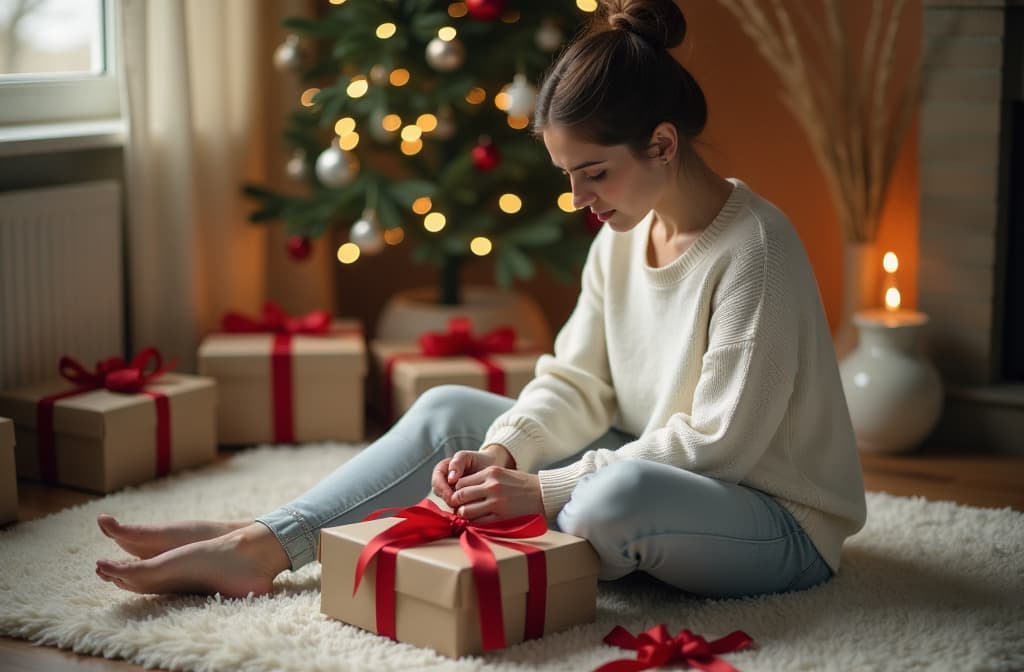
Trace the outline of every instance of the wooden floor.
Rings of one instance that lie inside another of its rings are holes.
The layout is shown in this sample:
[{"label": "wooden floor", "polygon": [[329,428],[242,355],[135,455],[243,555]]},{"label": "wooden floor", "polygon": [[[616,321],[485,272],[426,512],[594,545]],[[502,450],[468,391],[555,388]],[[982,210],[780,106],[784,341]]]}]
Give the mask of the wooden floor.
[{"label": "wooden floor", "polygon": [[[904,456],[862,455],[866,489],[870,491],[882,491],[905,496],[922,496],[930,499],[955,501],[962,504],[983,507],[1009,507],[1024,512],[1024,456],[989,455],[938,453],[916,453]],[[12,672],[34,670],[61,672],[92,670],[141,672],[144,668],[123,662],[78,655],[47,647],[39,647],[20,640],[0,638],[0,670]],[[28,521],[94,499],[93,495],[65,489],[42,486],[19,482],[19,521]]]}]

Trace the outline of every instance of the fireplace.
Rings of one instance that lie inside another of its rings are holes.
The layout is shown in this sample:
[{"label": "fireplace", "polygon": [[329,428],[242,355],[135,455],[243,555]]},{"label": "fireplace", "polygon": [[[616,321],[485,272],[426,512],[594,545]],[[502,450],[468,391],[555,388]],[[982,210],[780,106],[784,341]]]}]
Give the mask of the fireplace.
[{"label": "fireplace", "polygon": [[919,304],[930,317],[928,348],[943,378],[947,391],[943,416],[929,443],[934,446],[1024,454],[1024,116],[1024,0],[923,0],[925,73],[921,104],[920,175],[921,198]]}]

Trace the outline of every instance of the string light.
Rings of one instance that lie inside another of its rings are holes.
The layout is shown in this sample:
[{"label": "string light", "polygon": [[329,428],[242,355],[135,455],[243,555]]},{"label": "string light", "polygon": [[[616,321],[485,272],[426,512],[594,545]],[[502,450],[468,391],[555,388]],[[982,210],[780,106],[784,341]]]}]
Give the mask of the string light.
[{"label": "string light", "polygon": [[437,34],[438,38],[445,42],[450,42],[457,37],[457,31],[454,27],[450,26],[444,26],[439,28]]},{"label": "string light", "polygon": [[573,194],[570,192],[564,192],[558,196],[557,203],[558,207],[564,212],[569,213],[573,212],[577,209],[573,205]]},{"label": "string light", "polygon": [[508,24],[512,24],[518,22],[520,18],[520,13],[516,10],[510,10],[502,15],[500,20],[504,23]]},{"label": "string light", "polygon": [[329,0],[331,4],[336,5],[340,5],[344,4],[347,0]]},{"label": "string light", "polygon": [[473,87],[465,98],[466,102],[472,104],[482,104],[486,99],[486,91],[479,87]]},{"label": "string light", "polygon": [[898,257],[893,252],[889,251],[883,257],[883,268],[888,273],[895,273],[899,267]]},{"label": "string light", "polygon": [[420,115],[417,119],[415,123],[423,132],[431,132],[436,129],[438,123],[437,118],[434,114],[426,113]]},{"label": "string light", "polygon": [[508,214],[514,214],[520,211],[522,207],[522,201],[520,197],[511,193],[501,194],[499,198],[499,209]]},{"label": "string light", "polygon": [[389,77],[389,81],[393,86],[400,87],[408,83],[410,79],[410,74],[408,70],[404,68],[397,68],[390,73]]},{"label": "string light", "polygon": [[340,138],[355,131],[356,127],[356,120],[351,117],[343,117],[337,121],[334,127],[335,132]]},{"label": "string light", "polygon": [[596,0],[576,0],[576,4],[578,8],[582,11],[587,12],[593,12],[597,10],[597,4]]},{"label": "string light", "polygon": [[491,252],[493,248],[492,242],[487,237],[479,236],[472,239],[470,243],[470,250],[478,256],[485,256]]},{"label": "string light", "polygon": [[383,129],[389,132],[397,131],[401,127],[402,123],[401,117],[396,114],[392,113],[384,116],[381,121],[381,125]]},{"label": "string light", "polygon": [[397,28],[395,24],[390,22],[386,22],[379,25],[376,30],[376,36],[380,39],[387,39],[395,35]]},{"label": "string light", "polygon": [[361,253],[360,248],[355,244],[350,242],[346,242],[339,247],[337,251],[337,257],[339,261],[344,264],[350,264],[355,262],[359,257]]},{"label": "string light", "polygon": [[446,219],[444,215],[438,212],[431,212],[424,217],[423,226],[428,232],[435,233],[439,232],[444,229],[446,223]]},{"label": "string light", "polygon": [[396,227],[385,230],[383,233],[383,237],[386,244],[394,246],[399,244],[403,241],[405,236],[404,231],[401,227]]},{"label": "string light", "polygon": [[349,151],[353,150],[358,145],[360,138],[359,134],[355,132],[352,132],[339,137],[339,147],[344,150]]},{"label": "string light", "polygon": [[511,105],[511,98],[504,89],[508,87],[503,87],[501,91],[494,96],[494,105],[500,110],[507,111]]},{"label": "string light", "polygon": [[401,138],[405,141],[411,143],[420,140],[423,131],[418,125],[407,125],[401,129]]},{"label": "string light", "polygon": [[422,140],[416,139],[418,140],[410,141],[403,140],[400,144],[400,149],[402,153],[408,156],[412,156],[420,152],[423,146]]},{"label": "string light", "polygon": [[529,117],[523,116],[507,116],[507,122],[510,127],[516,130],[521,130],[527,128],[529,125]]},{"label": "string light", "polygon": [[301,104],[305,107],[312,107],[314,103],[313,97],[320,92],[319,88],[314,87],[305,90],[301,95],[300,100]]},{"label": "string light", "polygon": [[360,75],[353,78],[346,89],[347,95],[351,98],[360,98],[366,94],[368,90],[368,83],[365,77]]},{"label": "string light", "polygon": [[448,5],[448,10],[447,10],[450,17],[455,18],[460,18],[466,16],[468,13],[468,8],[464,2],[455,2]]},{"label": "string light", "polygon": [[424,196],[416,199],[413,203],[411,208],[413,212],[419,215],[424,215],[429,212],[433,208],[432,200],[428,197]]}]

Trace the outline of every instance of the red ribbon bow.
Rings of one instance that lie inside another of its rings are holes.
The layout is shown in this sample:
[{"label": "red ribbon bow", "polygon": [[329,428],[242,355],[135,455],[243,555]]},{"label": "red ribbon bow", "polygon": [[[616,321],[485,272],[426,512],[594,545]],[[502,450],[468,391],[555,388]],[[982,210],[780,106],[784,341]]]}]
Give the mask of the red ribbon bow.
[{"label": "red ribbon bow", "polygon": [[485,368],[487,377],[487,390],[496,394],[506,394],[506,377],[503,368],[491,360],[487,355],[514,353],[518,351],[516,343],[517,335],[513,327],[499,327],[479,337],[473,337],[471,321],[467,318],[457,317],[450,320],[447,332],[427,332],[419,337],[420,353],[397,354],[386,359],[384,366],[384,379],[382,387],[382,403],[385,424],[391,425],[393,418],[392,383],[394,366],[400,361],[423,358],[436,358],[466,356],[474,358]]},{"label": "red ribbon bow", "polygon": [[154,399],[157,415],[157,476],[163,476],[170,472],[170,456],[171,448],[169,399],[163,394],[142,388],[176,366],[175,360],[164,366],[161,353],[155,348],[149,347],[141,351],[129,363],[121,357],[112,357],[99,361],[92,372],[71,356],[61,356],[58,368],[60,375],[75,385],[74,389],[44,397],[37,402],[37,434],[40,477],[46,483],[56,482],[57,472],[53,425],[54,403],[59,400],[101,388],[124,394],[144,393]]},{"label": "red ribbon bow", "polygon": [[510,327],[499,327],[479,337],[473,337],[471,321],[467,318],[459,317],[450,319],[447,332],[429,332],[418,338],[422,354],[431,357],[465,356],[482,357],[491,354],[512,353],[516,351],[516,331]]},{"label": "red ribbon bow", "polygon": [[602,640],[609,645],[637,651],[637,658],[612,661],[598,668],[593,672],[632,672],[660,667],[669,663],[677,662],[707,672],[740,672],[734,667],[716,655],[737,651],[747,647],[754,642],[744,631],[735,631],[717,640],[710,642],[686,629],[681,630],[675,638],[671,637],[665,625],[661,624],[653,627],[635,637],[623,627],[617,626]]},{"label": "red ribbon bow", "polygon": [[542,637],[544,629],[547,581],[544,552],[534,546],[508,541],[513,538],[526,538],[540,536],[548,530],[543,516],[536,514],[490,523],[473,523],[459,516],[443,511],[427,498],[417,505],[405,508],[395,507],[378,510],[366,517],[366,521],[391,512],[405,520],[378,534],[369,541],[359,556],[355,574],[353,594],[357,591],[364,572],[372,559],[377,558],[376,581],[376,620],[378,633],[395,639],[395,569],[397,554],[401,549],[420,545],[443,538],[457,537],[462,548],[471,561],[480,615],[483,650],[505,648],[500,581],[497,561],[487,540],[527,554],[528,582],[525,639]]},{"label": "red ribbon bow", "polygon": [[290,334],[325,334],[330,330],[331,316],[329,312],[321,310],[315,311],[296,317],[290,316],[276,303],[269,301],[264,304],[262,315],[255,318],[233,312],[226,313],[222,319],[222,330],[231,333],[267,333]]}]

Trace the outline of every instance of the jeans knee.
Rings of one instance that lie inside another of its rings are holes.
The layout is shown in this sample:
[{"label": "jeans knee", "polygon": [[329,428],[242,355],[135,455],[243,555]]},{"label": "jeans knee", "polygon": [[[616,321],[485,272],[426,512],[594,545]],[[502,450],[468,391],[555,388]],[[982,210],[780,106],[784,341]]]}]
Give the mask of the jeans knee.
[{"label": "jeans knee", "polygon": [[418,428],[431,430],[432,435],[443,436],[455,431],[461,431],[467,423],[468,418],[489,418],[492,412],[489,407],[493,402],[491,393],[467,386],[450,384],[430,388],[420,395],[406,413],[400,418],[399,423],[412,423]]},{"label": "jeans knee", "polygon": [[561,529],[569,534],[591,540],[598,534],[606,535],[621,527],[630,525],[631,511],[637,510],[636,499],[644,496],[649,464],[642,460],[631,459],[616,462],[582,478],[574,490],[569,502],[564,506],[558,517],[558,522]]}]

